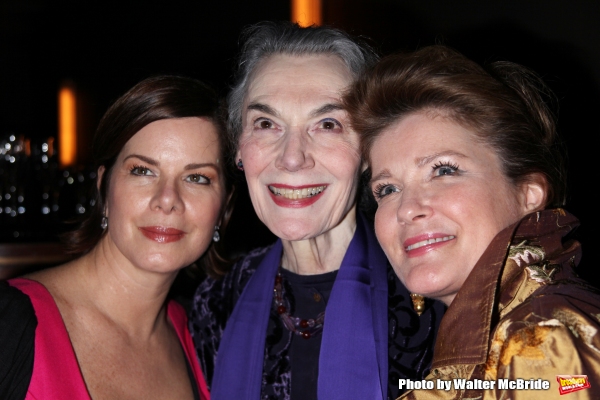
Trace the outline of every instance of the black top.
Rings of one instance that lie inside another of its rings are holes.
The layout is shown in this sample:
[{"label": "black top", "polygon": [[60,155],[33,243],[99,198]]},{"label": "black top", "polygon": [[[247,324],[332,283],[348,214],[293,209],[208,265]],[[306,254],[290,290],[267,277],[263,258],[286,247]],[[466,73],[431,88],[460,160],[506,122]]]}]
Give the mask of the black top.
[{"label": "black top", "polygon": [[[305,319],[316,319],[319,314],[324,311],[337,275],[337,271],[316,275],[299,275],[286,270],[282,269],[283,283],[285,290],[285,296],[290,308],[290,315]],[[297,335],[292,335],[289,353],[291,372],[291,400],[317,399],[318,367],[322,333],[305,339]]]},{"label": "black top", "polygon": [[[388,319],[389,323],[388,342],[388,399],[396,399],[400,394],[398,379],[405,378],[416,380],[422,379],[428,374],[432,359],[436,334],[445,309],[442,303],[426,299],[425,310],[420,317],[414,312],[408,291],[398,279],[391,266],[387,263],[388,295]],[[189,320],[190,329],[209,389],[213,378],[215,362],[226,323],[246,285],[270,248],[266,247],[254,250],[238,261],[227,275],[220,279],[207,278],[199,287],[196,292]],[[261,396],[262,400],[296,399],[296,389],[303,390],[302,386],[307,386],[307,392],[297,395],[304,400],[316,399],[316,386],[309,382],[317,377],[319,348],[315,343],[302,343],[303,339],[292,333],[284,326],[274,304],[272,304],[267,330]],[[302,277],[298,282],[292,273],[285,272],[286,298],[289,291],[294,291],[295,296],[310,297],[302,306],[311,307],[304,316],[304,309],[290,312],[292,316],[315,318],[325,304],[314,304],[312,288],[325,291],[323,287],[314,285],[327,285],[326,280],[321,282],[319,277]],[[293,345],[297,343],[311,347],[307,350]],[[303,278],[309,279],[310,284],[304,283]],[[299,283],[291,286],[290,281]],[[307,362],[309,357],[314,362]],[[296,297],[295,304],[300,303]]]},{"label": "black top", "polygon": [[5,282],[0,282],[0,399],[7,400],[17,399],[21,400],[25,398],[33,372],[35,330],[37,325],[37,321],[34,310],[29,297],[17,289],[10,286]]}]

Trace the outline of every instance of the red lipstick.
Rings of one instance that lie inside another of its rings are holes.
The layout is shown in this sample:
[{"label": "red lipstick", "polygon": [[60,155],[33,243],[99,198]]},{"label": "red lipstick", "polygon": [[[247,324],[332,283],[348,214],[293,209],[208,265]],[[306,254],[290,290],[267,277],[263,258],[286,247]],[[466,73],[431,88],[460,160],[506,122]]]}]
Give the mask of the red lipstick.
[{"label": "red lipstick", "polygon": [[[327,184],[318,184],[297,186],[293,186],[282,184],[271,184],[267,185],[267,189],[275,204],[281,207],[292,208],[301,208],[309,206],[313,204],[320,199],[328,186]],[[315,188],[321,188],[319,192],[303,198],[295,199],[286,198],[283,194],[276,194],[271,191],[270,187],[282,190],[291,190],[300,192],[304,189]]]},{"label": "red lipstick", "polygon": [[406,240],[403,244],[408,257],[411,258],[420,256],[446,245],[457,238],[453,235],[442,233],[426,233],[428,234],[417,235]]},{"label": "red lipstick", "polygon": [[139,229],[143,235],[152,240],[158,243],[169,243],[178,241],[184,237],[185,232],[177,229],[159,226],[149,226],[145,227],[140,227]]}]

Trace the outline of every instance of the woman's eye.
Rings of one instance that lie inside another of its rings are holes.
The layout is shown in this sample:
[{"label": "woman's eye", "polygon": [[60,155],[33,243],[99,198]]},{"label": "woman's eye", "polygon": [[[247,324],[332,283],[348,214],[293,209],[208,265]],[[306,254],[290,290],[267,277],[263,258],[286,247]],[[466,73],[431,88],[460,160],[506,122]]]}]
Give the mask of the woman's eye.
[{"label": "woman's eye", "polygon": [[456,175],[457,171],[458,173],[459,168],[457,164],[445,163],[438,163],[432,167],[435,176]]},{"label": "woman's eye", "polygon": [[341,124],[337,121],[333,119],[325,119],[327,120],[320,121],[319,126],[320,129],[327,130],[332,130],[339,129],[341,128]]},{"label": "woman's eye", "polygon": [[203,175],[199,174],[193,174],[188,176],[186,179],[189,182],[199,184],[208,184],[210,183],[210,179]]},{"label": "woman's eye", "polygon": [[151,170],[145,167],[136,165],[131,168],[130,173],[134,175],[141,176],[149,176],[153,175]]},{"label": "woman's eye", "polygon": [[400,192],[399,188],[393,185],[389,184],[378,184],[373,190],[373,194],[376,199],[379,200],[390,194]]},{"label": "woman's eye", "polygon": [[267,119],[262,118],[255,121],[255,128],[261,129],[265,129],[265,130],[274,128],[274,123],[271,121]]}]

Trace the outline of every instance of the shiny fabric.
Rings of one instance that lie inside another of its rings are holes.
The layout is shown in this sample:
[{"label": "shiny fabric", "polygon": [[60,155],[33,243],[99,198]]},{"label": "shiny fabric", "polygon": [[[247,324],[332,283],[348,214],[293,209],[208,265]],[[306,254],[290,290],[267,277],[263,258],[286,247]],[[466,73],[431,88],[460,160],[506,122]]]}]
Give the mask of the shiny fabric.
[{"label": "shiny fabric", "polygon": [[[425,313],[419,318],[413,310],[407,290],[398,280],[383,256],[373,262],[372,254],[382,252],[371,229],[361,220],[367,229],[366,234],[370,239],[359,240],[359,252],[365,255],[371,267],[379,269],[376,279],[373,274],[350,278],[351,283],[359,280],[372,282],[364,286],[376,300],[372,302],[369,318],[374,319],[371,324],[359,324],[356,320],[336,324],[348,332],[343,335],[356,335],[360,341],[369,336],[377,339],[371,346],[370,353],[377,352],[378,364],[372,367],[380,383],[372,383],[363,387],[384,392],[384,398],[395,398],[398,392],[397,384],[387,386],[388,375],[395,383],[399,377],[421,379],[429,368],[436,329],[445,308],[441,303],[430,302]],[[276,271],[281,257],[281,247],[276,246],[254,251],[234,265],[231,272],[220,280],[208,279],[198,288],[190,317],[190,327],[202,366],[210,383],[215,363],[219,363],[218,350],[227,346],[221,339],[228,319],[253,276],[267,264]],[[260,394],[246,392],[241,398],[257,399],[290,399],[292,381],[289,353],[292,334],[283,326],[271,301],[264,342],[262,374]],[[320,365],[321,370],[339,369],[342,363],[338,353],[327,356],[328,366]],[[351,265],[363,256],[351,255],[345,263]],[[265,293],[271,295],[274,276],[269,281]],[[340,392],[335,395],[329,392],[322,398],[339,398]],[[370,326],[371,333],[360,333],[357,324],[362,329]],[[331,317],[329,312],[326,316],[325,333]],[[337,307],[347,308],[347,302],[341,301]],[[348,365],[356,365],[356,361],[344,361]],[[338,336],[334,333],[329,340],[334,341]],[[361,378],[354,377],[354,382],[360,382]],[[374,398],[372,392],[365,398]],[[377,286],[373,283],[375,279],[379,280]],[[354,350],[343,351],[356,354]],[[269,256],[274,252],[278,257]],[[332,305],[330,297],[328,308]],[[380,292],[376,297],[374,291]]]},{"label": "shiny fabric", "polygon": [[[30,297],[36,315],[38,324],[35,335],[34,362],[32,376],[25,400],[50,399],[91,399],[82,375],[67,331],[57,306],[51,295],[43,285],[35,281],[24,278],[17,278],[8,281],[10,285],[18,289]],[[168,316],[177,334],[197,384],[201,400],[206,400],[210,398],[204,378],[196,357],[191,337],[187,329],[187,317],[184,309],[174,301],[170,301],[167,310]]]},{"label": "shiny fabric", "polygon": [[[447,311],[442,321],[435,349],[432,370],[426,379],[450,381],[456,379],[496,381],[494,389],[458,389],[452,384],[450,389],[414,390],[405,394],[401,399],[600,399],[600,292],[577,277],[573,269],[581,260],[580,243],[570,240],[563,242],[563,238],[579,225],[578,219],[561,209],[532,213],[519,222],[499,233],[479,260]],[[560,396],[556,375],[587,375],[592,387]],[[547,390],[498,389],[498,379],[548,380],[551,387]]]}]

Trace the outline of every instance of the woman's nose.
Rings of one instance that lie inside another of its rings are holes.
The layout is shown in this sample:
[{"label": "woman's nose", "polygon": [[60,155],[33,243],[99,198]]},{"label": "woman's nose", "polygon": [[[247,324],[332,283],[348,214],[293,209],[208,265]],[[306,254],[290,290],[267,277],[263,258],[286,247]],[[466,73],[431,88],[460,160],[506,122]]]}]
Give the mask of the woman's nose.
[{"label": "woman's nose", "polygon": [[406,190],[406,187],[403,191],[397,211],[397,217],[399,222],[402,223],[409,224],[417,222],[420,220],[424,220],[431,216],[434,211],[427,200],[427,196],[423,191],[418,189],[412,190]]},{"label": "woman's nose", "polygon": [[314,161],[309,150],[310,145],[308,136],[297,128],[287,134],[279,154],[276,160],[276,166],[277,168],[292,172],[307,168],[314,166]]},{"label": "woman's nose", "polygon": [[161,180],[156,187],[156,191],[154,194],[150,205],[152,210],[160,210],[168,215],[172,212],[181,213],[185,210],[185,206],[180,194],[180,189],[175,181],[169,180]]}]

